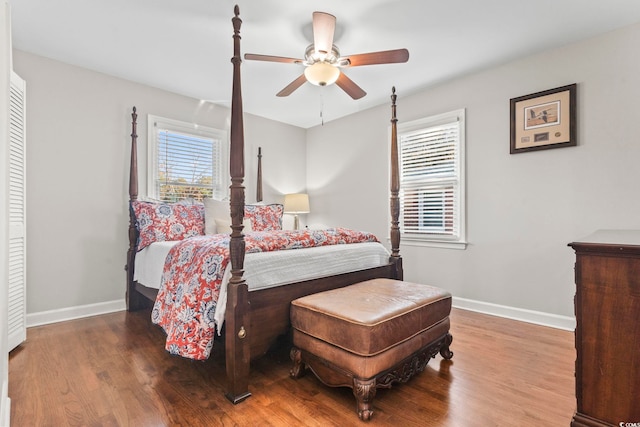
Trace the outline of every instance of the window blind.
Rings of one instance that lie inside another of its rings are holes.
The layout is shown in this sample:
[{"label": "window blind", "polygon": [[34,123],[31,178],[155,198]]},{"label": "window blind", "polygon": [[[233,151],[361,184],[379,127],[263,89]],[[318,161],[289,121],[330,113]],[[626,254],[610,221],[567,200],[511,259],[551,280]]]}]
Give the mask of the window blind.
[{"label": "window blind", "polygon": [[155,152],[153,160],[153,177],[155,198],[171,202],[189,198],[200,200],[220,193],[223,185],[222,171],[223,159],[223,139],[214,130],[210,132],[194,125],[185,124],[182,126],[155,121],[154,126],[154,134]]},{"label": "window blind", "polygon": [[440,120],[434,125],[427,124],[399,134],[400,152],[400,194],[401,216],[400,227],[403,234],[420,238],[457,239],[461,238],[461,161],[460,157],[461,129],[460,121],[456,115],[450,115],[449,119],[444,121]]}]

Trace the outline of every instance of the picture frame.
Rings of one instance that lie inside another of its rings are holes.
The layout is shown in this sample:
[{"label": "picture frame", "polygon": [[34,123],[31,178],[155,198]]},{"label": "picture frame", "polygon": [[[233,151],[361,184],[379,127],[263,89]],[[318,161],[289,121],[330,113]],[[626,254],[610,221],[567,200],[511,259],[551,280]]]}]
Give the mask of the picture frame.
[{"label": "picture frame", "polygon": [[573,146],[577,146],[576,131],[576,101],[577,83],[564,86],[510,99],[510,154]]}]

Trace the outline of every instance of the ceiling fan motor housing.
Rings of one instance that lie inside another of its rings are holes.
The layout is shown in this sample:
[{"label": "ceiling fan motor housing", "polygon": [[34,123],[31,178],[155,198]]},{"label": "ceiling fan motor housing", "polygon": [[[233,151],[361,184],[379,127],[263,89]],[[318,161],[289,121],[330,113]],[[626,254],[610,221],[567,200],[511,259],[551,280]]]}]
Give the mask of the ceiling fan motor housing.
[{"label": "ceiling fan motor housing", "polygon": [[316,51],[314,44],[310,44],[305,51],[305,58],[304,65],[312,65],[318,62],[325,62],[334,65],[338,65],[340,54],[339,50],[334,44],[332,47],[331,52]]}]

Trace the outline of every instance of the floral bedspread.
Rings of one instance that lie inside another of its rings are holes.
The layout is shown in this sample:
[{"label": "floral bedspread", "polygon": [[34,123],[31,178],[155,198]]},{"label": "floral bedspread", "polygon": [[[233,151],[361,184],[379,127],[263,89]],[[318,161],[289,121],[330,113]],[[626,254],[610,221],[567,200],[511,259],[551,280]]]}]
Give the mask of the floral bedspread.
[{"label": "floral bedspread", "polygon": [[[152,322],[161,326],[167,334],[166,348],[170,353],[192,359],[201,360],[208,358],[213,345],[215,330],[214,314],[225,270],[229,262],[229,245],[230,237],[227,233],[214,235],[197,236],[182,241],[172,248],[166,259],[160,288],[152,313]],[[378,241],[375,236],[369,233],[340,228],[323,230],[292,230],[261,232],[250,232],[245,235],[246,253],[286,250],[331,245]]]}]

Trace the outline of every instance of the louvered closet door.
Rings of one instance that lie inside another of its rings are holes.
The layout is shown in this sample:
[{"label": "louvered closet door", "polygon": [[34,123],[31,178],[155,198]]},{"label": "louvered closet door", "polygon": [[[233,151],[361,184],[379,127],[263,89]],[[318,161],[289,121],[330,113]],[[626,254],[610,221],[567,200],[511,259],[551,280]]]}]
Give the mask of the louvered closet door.
[{"label": "louvered closet door", "polygon": [[9,290],[8,311],[8,318],[9,350],[13,349],[26,339],[26,196],[26,154],[25,121],[25,82],[19,76],[12,72],[10,92],[10,113],[9,128],[10,132],[9,145],[9,179],[8,204],[9,208],[8,277]]}]

